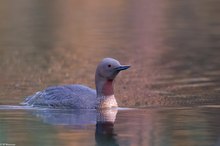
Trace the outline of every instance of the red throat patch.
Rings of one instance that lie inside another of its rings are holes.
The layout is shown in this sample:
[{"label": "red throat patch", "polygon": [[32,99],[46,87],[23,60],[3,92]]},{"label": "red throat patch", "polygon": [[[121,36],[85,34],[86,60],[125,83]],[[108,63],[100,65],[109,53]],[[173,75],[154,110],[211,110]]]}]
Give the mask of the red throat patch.
[{"label": "red throat patch", "polygon": [[112,95],[114,94],[113,89],[113,80],[107,80],[104,85],[102,91],[105,96]]}]

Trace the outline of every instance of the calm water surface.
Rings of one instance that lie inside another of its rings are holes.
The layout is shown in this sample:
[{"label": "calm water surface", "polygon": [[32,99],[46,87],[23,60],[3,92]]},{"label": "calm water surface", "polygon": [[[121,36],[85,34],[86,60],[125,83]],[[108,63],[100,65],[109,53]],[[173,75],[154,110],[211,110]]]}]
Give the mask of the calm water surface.
[{"label": "calm water surface", "polygon": [[[103,111],[99,114],[95,111],[82,110],[78,111],[73,110],[71,111],[65,111],[40,109],[12,110],[1,108],[0,112],[1,120],[0,119],[1,124],[0,139],[1,142],[19,145],[37,145],[46,146],[51,145],[58,146],[62,145],[67,146],[67,145],[94,146],[105,146],[109,145],[114,146],[120,146],[118,145],[127,146],[131,145],[146,146],[150,145],[162,146],[166,145],[171,146],[218,146],[220,145],[220,129],[219,125],[220,115],[219,116],[220,107],[213,107],[181,108],[158,108],[136,109],[122,109],[110,111]],[[102,120],[104,116],[105,121]]]},{"label": "calm water surface", "polygon": [[[87,0],[83,1],[69,0],[62,1],[58,0],[49,1],[25,0],[0,0],[0,7],[0,142],[19,145],[127,145],[159,145],[164,146],[168,145],[199,146],[220,145],[220,126],[219,122],[220,86],[220,28],[219,10],[220,0],[186,0],[182,1],[170,0],[129,0],[111,1]],[[128,110],[121,109],[116,112],[76,111],[66,111],[39,109],[24,109],[20,107],[4,106],[5,105],[18,105],[27,96],[48,86],[54,85],[79,83],[94,87],[94,73],[98,62],[105,57],[112,57],[118,59],[124,64],[131,64],[132,68],[118,76],[115,86],[115,95],[120,106],[125,107],[146,108],[137,110],[132,109]]]}]

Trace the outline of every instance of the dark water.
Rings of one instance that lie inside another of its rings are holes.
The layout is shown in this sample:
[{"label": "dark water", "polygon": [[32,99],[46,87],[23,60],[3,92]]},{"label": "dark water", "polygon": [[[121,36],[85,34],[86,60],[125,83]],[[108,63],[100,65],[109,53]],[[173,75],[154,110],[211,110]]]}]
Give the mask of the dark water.
[{"label": "dark water", "polygon": [[[219,10],[220,0],[186,0],[182,1],[170,0],[143,0],[97,1],[55,0],[51,1],[23,0],[0,0],[0,128],[0,143],[7,143],[19,145],[164,145],[196,145],[220,145],[219,132],[220,77],[220,26]],[[91,111],[84,112],[66,111],[51,111],[36,109],[10,109],[1,105],[17,105],[23,101],[24,97],[51,85],[81,83],[94,88],[94,74],[97,63],[104,57],[114,57],[124,64],[131,64],[132,68],[120,74],[115,83],[115,95],[120,106],[127,107],[146,108],[139,110],[119,110],[115,121],[101,123],[97,122],[97,112]]]}]

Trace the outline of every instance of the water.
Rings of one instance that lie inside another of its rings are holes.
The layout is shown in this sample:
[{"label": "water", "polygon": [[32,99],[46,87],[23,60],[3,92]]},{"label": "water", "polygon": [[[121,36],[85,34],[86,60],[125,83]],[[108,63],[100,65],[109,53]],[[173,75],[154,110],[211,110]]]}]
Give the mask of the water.
[{"label": "water", "polygon": [[[91,1],[53,0],[37,1],[19,0],[15,2],[11,0],[0,0],[0,116],[0,143],[7,143],[19,145],[142,145],[220,145],[219,134],[219,122],[220,68],[220,29],[219,8],[220,2],[216,0],[187,0],[181,1],[171,0],[137,1],[133,0],[109,1]],[[91,111],[84,112],[68,111],[49,111],[45,109],[24,109],[20,107],[4,106],[5,105],[17,105],[23,101],[24,97],[51,85],[79,83],[94,87],[94,74],[97,63],[104,57],[114,57],[124,64],[131,64],[132,68],[120,74],[115,83],[115,95],[120,106],[125,107],[145,108],[137,110],[131,109],[127,110],[119,109],[115,121],[101,123],[97,122],[97,112]],[[78,119],[78,124],[72,121]]]},{"label": "water", "polygon": [[103,122],[98,118],[96,119],[97,115],[95,111],[83,110],[78,111],[72,110],[73,111],[65,110],[67,111],[39,109],[17,110],[1,109],[0,116],[1,114],[1,125],[0,140],[2,143],[6,143],[20,145],[40,145],[44,146],[51,145],[57,146],[62,145],[79,145],[86,146],[91,145],[103,146],[110,145],[115,146],[120,145],[124,146],[131,145],[138,145],[142,146],[151,145],[155,145],[162,146],[166,145],[181,146],[189,145],[196,146],[206,146],[211,145],[216,146],[220,145],[219,111],[220,113],[219,106],[217,107],[178,108],[158,108],[136,109],[121,109],[112,111],[102,112],[101,116],[105,116],[107,120]]}]

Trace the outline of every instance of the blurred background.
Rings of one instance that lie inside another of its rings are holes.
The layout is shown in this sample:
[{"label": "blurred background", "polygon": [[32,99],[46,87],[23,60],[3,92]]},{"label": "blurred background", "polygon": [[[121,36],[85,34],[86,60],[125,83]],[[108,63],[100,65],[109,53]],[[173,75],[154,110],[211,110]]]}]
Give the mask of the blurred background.
[{"label": "blurred background", "polygon": [[120,74],[116,80],[115,87],[115,94],[120,106],[139,107],[151,105],[186,105],[209,104],[220,104],[220,97],[220,17],[219,0],[186,0],[182,1],[174,0],[122,0],[116,1],[86,0],[82,1],[76,0],[46,0],[42,1],[36,0],[0,0],[0,104],[17,104],[23,101],[24,97],[29,95],[48,86],[80,83],[95,88],[94,80],[94,76],[97,63],[105,57],[111,57],[117,59],[123,64],[129,64],[133,66],[130,69]]}]

